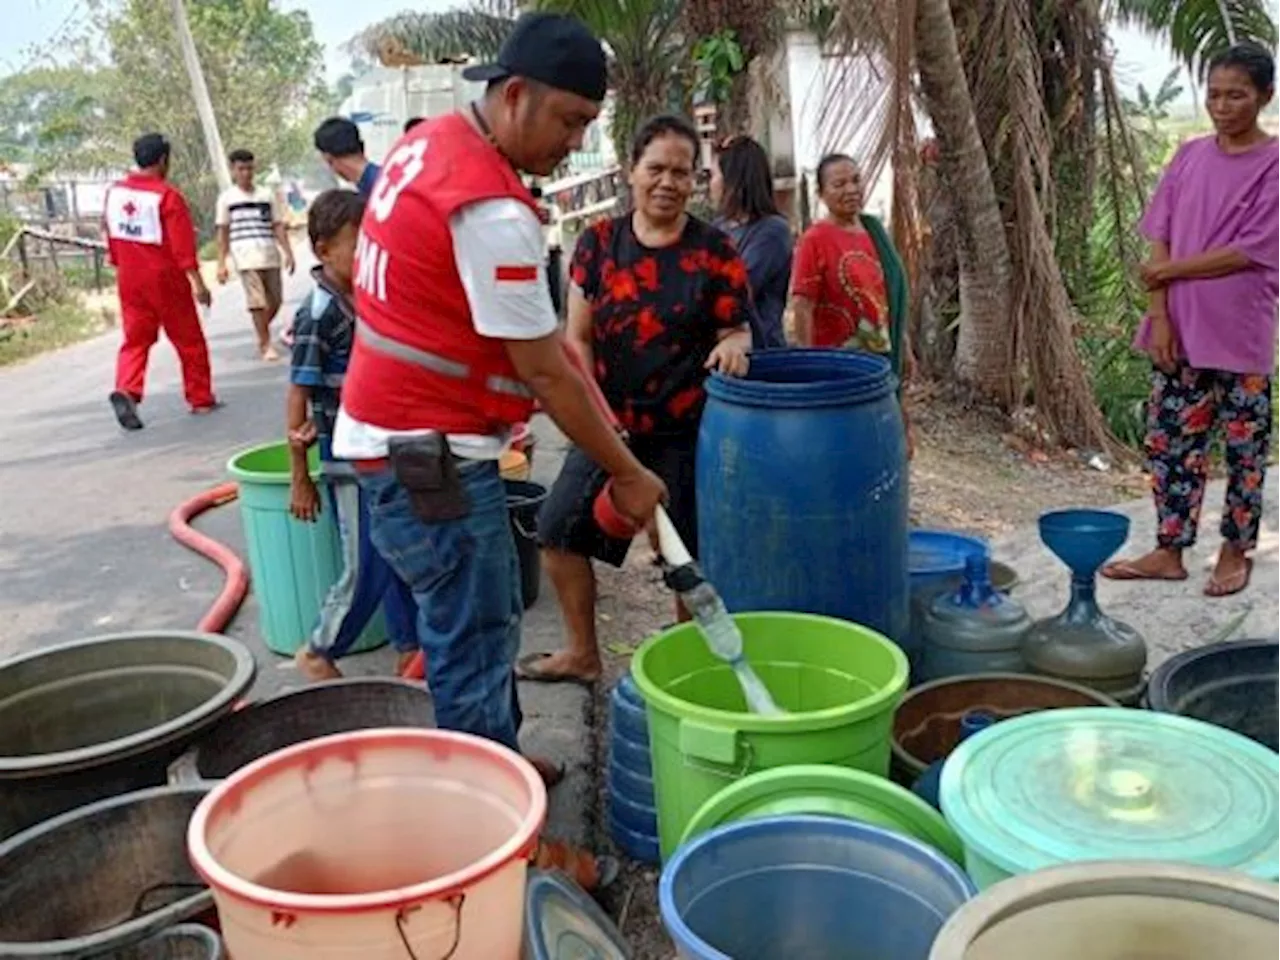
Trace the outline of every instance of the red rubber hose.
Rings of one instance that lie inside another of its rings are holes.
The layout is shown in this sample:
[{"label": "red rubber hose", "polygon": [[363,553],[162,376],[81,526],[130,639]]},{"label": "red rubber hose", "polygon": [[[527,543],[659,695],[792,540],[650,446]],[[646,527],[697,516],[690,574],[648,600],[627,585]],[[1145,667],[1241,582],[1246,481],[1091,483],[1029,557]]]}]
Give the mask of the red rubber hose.
[{"label": "red rubber hose", "polygon": [[249,589],[249,578],[243,562],[231,549],[193,528],[189,523],[193,518],[208,510],[235,500],[238,496],[238,486],[233,482],[226,482],[189,498],[173,510],[169,517],[168,525],[171,535],[180,543],[197,553],[217,563],[224,570],[225,578],[222,590],[197,625],[198,631],[222,633],[240,607]]}]

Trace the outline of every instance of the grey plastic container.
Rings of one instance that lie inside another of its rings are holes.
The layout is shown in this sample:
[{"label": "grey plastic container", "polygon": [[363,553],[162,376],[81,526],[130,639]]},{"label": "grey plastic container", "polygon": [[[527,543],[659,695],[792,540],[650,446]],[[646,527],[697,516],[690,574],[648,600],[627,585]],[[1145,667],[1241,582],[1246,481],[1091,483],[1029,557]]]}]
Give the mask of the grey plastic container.
[{"label": "grey plastic container", "polygon": [[1025,670],[1021,647],[1033,622],[1020,603],[995,589],[990,580],[988,561],[983,555],[967,559],[964,581],[955,589],[938,595],[929,603],[923,625],[923,645],[920,656],[919,678],[926,682],[956,676],[984,673],[1019,673]]},{"label": "grey plastic container", "polygon": [[952,914],[935,940],[928,960],[1129,960],[1149,957],[1164,960],[1272,960],[1276,957],[1279,908],[1276,885],[1235,872],[1166,862],[1100,861],[1040,870],[997,883]]},{"label": "grey plastic container", "polygon": [[186,837],[189,818],[209,787],[190,786],[152,788],[101,801],[58,816],[0,844],[0,958],[57,958],[67,960],[95,957],[129,946],[211,909],[213,897],[188,860]]},{"label": "grey plastic container", "polygon": [[0,664],[0,841],[56,815],[109,796],[166,783],[168,766],[193,740],[228,714],[254,681],[255,669],[252,654],[238,642],[221,636],[192,632],[170,631],[121,633],[65,643]]},{"label": "grey plastic container", "polygon": [[252,762],[285,747],[321,737],[358,730],[387,727],[434,728],[433,700],[423,684],[388,678],[352,678],[303,687],[246,706],[227,717],[179,758],[170,768],[169,779],[175,783],[220,780]]},{"label": "grey plastic container", "polygon": [[219,936],[208,928],[197,924],[183,924],[172,927],[145,941],[116,950],[94,960],[222,960],[224,954],[222,942]]}]

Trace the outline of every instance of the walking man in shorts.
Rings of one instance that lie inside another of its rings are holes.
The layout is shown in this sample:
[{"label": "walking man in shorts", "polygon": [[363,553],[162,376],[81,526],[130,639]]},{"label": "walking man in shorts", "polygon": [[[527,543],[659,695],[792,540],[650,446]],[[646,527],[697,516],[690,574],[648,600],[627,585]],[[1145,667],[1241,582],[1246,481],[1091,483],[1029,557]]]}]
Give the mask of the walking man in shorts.
[{"label": "walking man in shorts", "polygon": [[281,262],[291,275],[296,268],[284,221],[282,205],[276,191],[254,185],[255,157],[249,150],[239,149],[231,152],[229,159],[233,185],[221,193],[217,201],[216,220],[219,256],[217,274],[219,283],[225,284],[229,276],[228,257],[233,261],[241,280],[257,337],[258,350],[263,361],[277,361],[279,357],[271,342],[270,326],[282,304]]}]

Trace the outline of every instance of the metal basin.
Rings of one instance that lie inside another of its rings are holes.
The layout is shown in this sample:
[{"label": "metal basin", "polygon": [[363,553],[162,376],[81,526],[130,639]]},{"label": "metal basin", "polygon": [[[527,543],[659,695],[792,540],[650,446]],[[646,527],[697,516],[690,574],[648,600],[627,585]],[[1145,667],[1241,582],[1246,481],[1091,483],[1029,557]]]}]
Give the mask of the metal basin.
[{"label": "metal basin", "polygon": [[384,678],[354,678],[313,685],[286,692],[234,712],[193,745],[169,770],[171,783],[223,779],[247,764],[285,747],[321,737],[363,729],[390,727],[430,728],[435,726],[432,698],[423,684]]},{"label": "metal basin", "polygon": [[1150,677],[1147,694],[1148,705],[1152,710],[1190,717],[1232,730],[1276,751],[1280,714],[1278,710],[1277,683],[1280,648],[1274,640],[1247,640],[1237,642],[1221,643],[1183,652],[1162,664]]},{"label": "metal basin", "polygon": [[197,924],[184,924],[173,927],[143,942],[117,950],[97,960],[220,960],[224,956],[221,939],[212,930]]},{"label": "metal basin", "polygon": [[0,843],[0,958],[60,958],[66,960],[98,956],[133,944],[211,908],[212,896],[188,860],[186,838],[188,822],[207,786],[157,787],[94,803],[52,819]]},{"label": "metal basin", "polygon": [[1119,706],[1114,700],[1081,686],[1049,678],[1019,674],[987,673],[946,678],[917,686],[906,693],[894,716],[891,769],[891,777],[905,786],[911,786],[929,765],[948,756],[960,741],[961,717],[972,711],[988,712],[998,720],[1047,709],[1092,706]]},{"label": "metal basin", "polygon": [[250,686],[256,673],[252,656],[242,644],[218,635],[175,631],[123,633],[66,643],[0,664],[0,841],[53,816],[108,796],[165,783],[167,766],[197,737],[227,714]]}]

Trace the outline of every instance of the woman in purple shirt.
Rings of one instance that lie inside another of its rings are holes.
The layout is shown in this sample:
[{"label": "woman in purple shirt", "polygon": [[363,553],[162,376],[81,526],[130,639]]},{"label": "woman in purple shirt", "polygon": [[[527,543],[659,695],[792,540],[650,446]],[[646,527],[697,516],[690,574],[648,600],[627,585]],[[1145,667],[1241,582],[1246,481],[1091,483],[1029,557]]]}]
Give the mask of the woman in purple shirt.
[{"label": "woman in purple shirt", "polygon": [[1228,483],[1221,527],[1224,543],[1204,593],[1215,598],[1236,593],[1248,586],[1262,511],[1263,483],[1272,429],[1271,385],[1276,363],[1278,267],[1280,232],[1277,141],[1258,126],[1258,115],[1274,96],[1274,58],[1259,45],[1236,44],[1211,62],[1207,106],[1217,134],[1183,144],[1166,170],[1142,222],[1142,231],[1151,243],[1151,258],[1140,270],[1149,292],[1149,308],[1134,344],[1152,355],[1153,375],[1146,441],[1158,520],[1156,549],[1138,558],[1110,563],[1102,572],[1113,579],[1184,580],[1188,576],[1181,554],[1195,542],[1206,479],[1211,437],[1217,428],[1224,432]]}]

